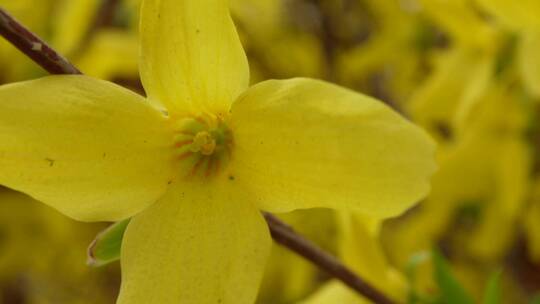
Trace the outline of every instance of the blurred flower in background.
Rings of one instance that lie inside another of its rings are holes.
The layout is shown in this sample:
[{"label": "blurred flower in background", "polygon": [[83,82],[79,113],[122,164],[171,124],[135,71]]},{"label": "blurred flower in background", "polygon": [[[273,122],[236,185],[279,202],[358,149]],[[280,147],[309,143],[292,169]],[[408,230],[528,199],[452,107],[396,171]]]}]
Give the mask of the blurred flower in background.
[{"label": "blurred flower in background", "polygon": [[104,225],[90,225],[76,222],[60,214],[56,211],[24,195],[8,189],[2,188],[0,192],[0,304],[31,303],[110,303],[117,293],[119,286],[119,271],[117,266],[99,269],[89,268],[86,264],[86,249],[88,243]]},{"label": "blurred flower in background", "polygon": [[[540,1],[531,0],[229,0],[232,14],[250,62],[252,81],[303,76],[324,79],[379,98],[429,132],[438,143],[438,171],[432,179],[432,190],[428,197],[403,215],[380,223],[356,213],[342,213],[321,209],[299,211],[279,216],[308,238],[339,257],[351,268],[394,299],[404,303],[457,303],[439,299],[449,292],[443,280],[445,266],[470,300],[478,304],[484,299],[494,273],[500,271],[499,285],[501,303],[531,303],[540,290],[540,65]],[[90,268],[85,265],[86,246],[105,225],[76,223],[23,195],[7,189],[0,189],[0,303],[114,303],[119,283],[118,265],[114,263],[100,268]],[[138,0],[0,0],[0,5],[49,42],[87,74],[112,81],[143,94],[138,75]],[[259,295],[260,304],[300,303],[305,304],[370,303],[291,252],[275,245]],[[46,74],[6,42],[0,40],[0,84],[35,78]],[[440,253],[443,264],[432,251]]]}]

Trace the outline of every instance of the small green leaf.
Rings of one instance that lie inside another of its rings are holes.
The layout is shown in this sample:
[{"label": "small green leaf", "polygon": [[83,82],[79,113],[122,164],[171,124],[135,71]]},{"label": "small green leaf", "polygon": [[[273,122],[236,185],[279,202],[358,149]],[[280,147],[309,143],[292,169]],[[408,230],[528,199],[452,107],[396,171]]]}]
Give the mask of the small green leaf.
[{"label": "small green leaf", "polygon": [[124,233],[130,220],[129,219],[113,224],[103,231],[99,233],[95,239],[90,245],[88,249],[88,258],[87,263],[88,265],[97,267],[105,265],[120,259],[120,253],[121,245]]},{"label": "small green leaf", "polygon": [[472,298],[461,285],[453,275],[447,262],[444,258],[438,251],[434,250],[432,254],[433,258],[434,266],[434,276],[437,283],[439,287],[441,294],[441,303],[452,304],[474,304]]},{"label": "small green leaf", "polygon": [[486,304],[498,304],[501,302],[500,299],[501,295],[500,294],[500,283],[501,271],[495,271],[490,277],[485,290],[484,292],[483,303]]}]

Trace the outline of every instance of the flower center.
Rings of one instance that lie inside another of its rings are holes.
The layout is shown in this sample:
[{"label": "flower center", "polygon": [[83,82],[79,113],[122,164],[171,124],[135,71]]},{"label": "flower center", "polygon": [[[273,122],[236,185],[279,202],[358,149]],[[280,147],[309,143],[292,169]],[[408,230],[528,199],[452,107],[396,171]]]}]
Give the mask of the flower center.
[{"label": "flower center", "polygon": [[190,151],[194,153],[199,152],[203,155],[207,156],[212,155],[216,147],[216,142],[212,135],[206,131],[199,131],[194,137],[192,141],[192,143],[190,147]]},{"label": "flower center", "polygon": [[226,123],[226,117],[221,115],[215,116],[207,115],[203,117],[184,117],[173,119],[176,133],[175,144],[178,154],[178,158],[181,162],[181,169],[184,176],[188,178],[197,177],[209,177],[217,175],[228,162],[230,158],[233,145],[233,139],[232,134]]}]

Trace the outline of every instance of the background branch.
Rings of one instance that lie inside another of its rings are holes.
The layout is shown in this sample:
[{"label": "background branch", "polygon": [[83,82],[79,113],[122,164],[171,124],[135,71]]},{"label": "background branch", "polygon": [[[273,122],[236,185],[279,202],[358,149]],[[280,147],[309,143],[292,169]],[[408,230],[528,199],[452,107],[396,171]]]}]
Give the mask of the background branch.
[{"label": "background branch", "polygon": [[[295,232],[292,228],[271,214],[265,212],[263,213],[274,241],[278,243],[301,256],[310,261],[318,267],[356,291],[364,297],[378,304],[390,304],[395,303],[367,282],[354,273],[338,260]],[[65,58],[59,54],[38,37],[17,21],[4,10],[0,7],[0,34],[7,40],[39,65],[52,74],[80,74],[82,73]]]}]

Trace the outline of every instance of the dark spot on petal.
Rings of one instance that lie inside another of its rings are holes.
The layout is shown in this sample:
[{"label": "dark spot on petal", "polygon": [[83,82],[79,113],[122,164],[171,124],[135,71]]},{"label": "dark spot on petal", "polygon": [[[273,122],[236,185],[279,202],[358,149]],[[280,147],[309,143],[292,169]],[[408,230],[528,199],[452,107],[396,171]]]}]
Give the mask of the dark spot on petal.
[{"label": "dark spot on petal", "polygon": [[453,134],[451,126],[444,122],[440,121],[437,121],[432,123],[437,132],[446,140],[450,140],[453,138]]},{"label": "dark spot on petal", "polygon": [[45,162],[46,161],[48,162],[50,167],[54,166],[55,162],[55,160],[50,158],[45,158]]},{"label": "dark spot on petal", "polygon": [[233,175],[229,175],[229,178],[228,176],[229,180],[233,181],[235,178]]}]

